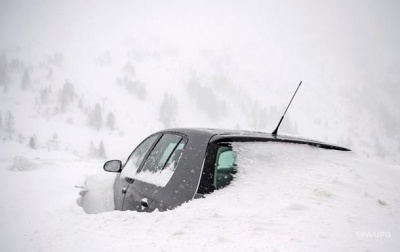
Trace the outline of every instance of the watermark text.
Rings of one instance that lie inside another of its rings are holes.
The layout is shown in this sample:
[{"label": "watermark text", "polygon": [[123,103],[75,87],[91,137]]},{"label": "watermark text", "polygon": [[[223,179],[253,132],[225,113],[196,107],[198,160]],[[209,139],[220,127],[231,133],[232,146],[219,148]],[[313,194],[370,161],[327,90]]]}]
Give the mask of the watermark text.
[{"label": "watermark text", "polygon": [[391,238],[391,232],[383,231],[357,231],[356,234],[357,238],[363,239],[380,238]]}]

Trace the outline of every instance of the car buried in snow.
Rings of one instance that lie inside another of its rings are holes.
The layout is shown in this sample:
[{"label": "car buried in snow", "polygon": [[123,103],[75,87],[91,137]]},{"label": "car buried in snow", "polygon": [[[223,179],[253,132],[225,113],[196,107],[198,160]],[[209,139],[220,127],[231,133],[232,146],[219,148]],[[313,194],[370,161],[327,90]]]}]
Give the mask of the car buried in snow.
[{"label": "car buried in snow", "polygon": [[344,151],[350,151],[345,148],[325,143],[298,138],[266,133],[237,130],[205,129],[198,129],[182,128],[180,129],[168,129],[152,134],[137,146],[124,164],[118,160],[111,160],[104,164],[104,171],[117,173],[114,183],[113,191],[114,197],[114,205],[116,210],[131,210],[143,212],[151,212],[155,210],[164,211],[173,209],[193,199],[199,198],[214,191],[229,185],[234,178],[237,171],[235,159],[235,150],[231,147],[234,142],[275,142],[308,145],[320,148]]},{"label": "car buried in snow", "polygon": [[[271,142],[290,143],[308,145],[320,148],[344,151],[350,151],[345,148],[325,143],[304,139],[278,135],[278,129],[302,82],[300,82],[276,128],[271,134],[251,131],[189,128],[169,129],[152,134],[137,146],[124,164],[119,160],[111,160],[104,164],[104,171],[117,173],[113,188],[114,210],[130,210],[150,212],[155,210],[164,211],[173,209],[193,199],[202,197],[231,183],[237,171],[235,148],[231,146],[237,142]],[[85,204],[83,199],[90,190],[86,188],[81,193],[82,198],[77,202],[88,212],[99,212],[89,210],[83,206],[92,204]]]}]

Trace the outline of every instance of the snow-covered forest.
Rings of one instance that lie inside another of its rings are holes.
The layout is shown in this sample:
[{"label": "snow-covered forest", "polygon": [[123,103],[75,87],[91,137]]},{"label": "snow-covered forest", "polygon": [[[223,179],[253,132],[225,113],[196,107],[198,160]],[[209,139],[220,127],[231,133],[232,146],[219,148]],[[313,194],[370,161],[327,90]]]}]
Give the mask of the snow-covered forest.
[{"label": "snow-covered forest", "polygon": [[[390,0],[380,1],[260,1],[256,0],[244,1],[124,1],[84,1],[18,0],[14,1],[0,1],[0,163],[2,170],[1,189],[19,176],[4,171],[47,169],[56,163],[74,172],[67,182],[80,184],[79,168],[68,162],[79,162],[83,176],[101,170],[102,163],[109,159],[125,160],[134,147],[149,134],[164,128],[179,127],[196,127],[242,129],[270,132],[275,128],[299,82],[304,81],[283,122],[279,132],[331,143],[350,148],[359,156],[384,164],[397,165],[400,161],[400,63],[399,2]],[[12,201],[2,192],[1,205]],[[33,177],[39,177],[45,173],[41,171]]]}]

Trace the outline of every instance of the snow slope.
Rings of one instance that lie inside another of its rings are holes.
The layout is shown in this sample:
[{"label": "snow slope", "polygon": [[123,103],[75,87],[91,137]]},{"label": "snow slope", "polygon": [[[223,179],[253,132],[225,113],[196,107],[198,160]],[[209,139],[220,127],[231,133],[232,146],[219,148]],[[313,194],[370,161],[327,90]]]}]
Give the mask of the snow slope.
[{"label": "snow slope", "polygon": [[[400,247],[400,184],[400,166],[386,166],[366,160],[353,153],[324,150],[302,145],[273,143],[272,144],[238,144],[233,147],[237,150],[238,173],[230,185],[201,199],[193,200],[172,211],[147,213],[111,211],[88,215],[76,203],[80,189],[75,187],[83,184],[86,177],[95,175],[97,181],[112,181],[113,174],[101,172],[101,163],[93,161],[55,161],[40,159],[28,159],[34,164],[32,168],[13,170],[13,160],[3,158],[0,162],[0,175],[3,179],[0,185],[1,197],[0,218],[0,251],[198,251],[397,251]],[[105,202],[110,194],[101,194],[94,197]],[[107,182],[99,188],[107,191],[111,182]],[[102,210],[107,210],[110,206],[106,204]]]}]

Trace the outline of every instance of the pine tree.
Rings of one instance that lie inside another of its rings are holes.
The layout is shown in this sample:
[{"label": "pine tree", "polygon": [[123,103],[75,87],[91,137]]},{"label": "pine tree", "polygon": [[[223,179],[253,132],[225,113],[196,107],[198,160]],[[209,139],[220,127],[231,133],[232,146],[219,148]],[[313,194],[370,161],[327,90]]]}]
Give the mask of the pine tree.
[{"label": "pine tree", "polygon": [[103,141],[100,141],[99,147],[97,152],[97,156],[100,158],[106,158],[106,153]]},{"label": "pine tree", "polygon": [[8,61],[5,55],[3,54],[1,55],[0,56],[0,86],[5,86],[5,88],[7,87],[9,78],[8,63]]},{"label": "pine tree", "polygon": [[59,148],[59,143],[58,136],[56,132],[54,132],[53,135],[52,139],[53,143],[53,148],[56,150],[60,149]]},{"label": "pine tree", "polygon": [[46,79],[50,81],[53,80],[53,74],[54,76],[53,71],[53,70],[50,66],[47,71],[47,74]]},{"label": "pine tree", "polygon": [[115,117],[113,113],[111,112],[109,112],[107,116],[107,120],[106,123],[107,127],[111,130],[114,130],[115,128]]},{"label": "pine tree", "polygon": [[40,99],[42,104],[46,104],[49,100],[49,92],[47,88],[45,88],[41,90],[40,95]]},{"label": "pine tree", "polygon": [[21,80],[21,88],[24,89],[28,88],[30,86],[31,82],[31,81],[28,69],[25,69]]},{"label": "pine tree", "polygon": [[61,111],[64,112],[66,111],[66,107],[75,99],[75,92],[74,87],[71,83],[67,82],[64,85],[60,95],[59,101],[60,103]]},{"label": "pine tree", "polygon": [[196,106],[199,110],[205,113],[214,121],[218,120],[228,112],[228,108],[226,104],[223,100],[219,99],[219,96],[214,92],[212,88],[202,85],[196,75],[192,73],[192,76],[187,85],[187,90],[189,94]]},{"label": "pine tree", "polygon": [[5,119],[5,129],[9,136],[9,139],[12,139],[12,136],[15,130],[15,121],[14,117],[10,111],[8,111],[8,112]]},{"label": "pine tree", "polygon": [[146,100],[147,94],[147,92],[145,84],[139,80],[135,80],[131,77],[127,75],[125,75],[122,79],[120,78],[117,79],[117,81],[120,85],[124,85],[129,92],[137,97],[142,100]]},{"label": "pine tree", "polygon": [[79,98],[78,104],[78,108],[82,111],[84,110],[83,102],[82,98]]},{"label": "pine tree", "polygon": [[49,62],[50,63],[58,67],[62,67],[63,64],[64,56],[61,52],[57,52],[52,56],[54,57],[50,57]]},{"label": "pine tree", "polygon": [[133,77],[135,76],[135,68],[132,64],[131,62],[127,62],[124,67],[123,70],[125,73]]},{"label": "pine tree", "polygon": [[47,142],[47,145],[49,150],[58,150],[59,148],[59,143],[58,136],[56,132],[54,132],[51,139]]},{"label": "pine tree", "polygon": [[20,133],[19,132],[18,139],[19,144],[20,143],[24,143],[25,141],[25,137]]},{"label": "pine tree", "polygon": [[1,110],[0,113],[0,130],[3,129],[3,124]]},{"label": "pine tree", "polygon": [[33,135],[32,137],[31,135],[29,143],[29,147],[33,149],[37,149],[37,146],[36,139]]},{"label": "pine tree", "polygon": [[100,104],[98,102],[95,106],[94,110],[90,113],[89,124],[94,127],[98,130],[100,130],[102,126],[103,121],[102,117],[102,113]]},{"label": "pine tree", "polygon": [[176,116],[177,102],[175,98],[171,95],[167,93],[164,96],[164,98],[160,108],[159,114],[159,118],[160,122],[164,124],[164,127],[169,128],[174,123]]},{"label": "pine tree", "polygon": [[97,62],[101,65],[103,66],[108,65],[110,65],[112,63],[112,59],[111,55],[109,51],[107,51],[101,55],[97,58]]}]

